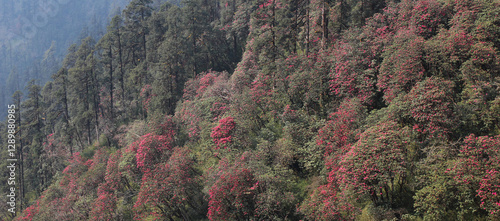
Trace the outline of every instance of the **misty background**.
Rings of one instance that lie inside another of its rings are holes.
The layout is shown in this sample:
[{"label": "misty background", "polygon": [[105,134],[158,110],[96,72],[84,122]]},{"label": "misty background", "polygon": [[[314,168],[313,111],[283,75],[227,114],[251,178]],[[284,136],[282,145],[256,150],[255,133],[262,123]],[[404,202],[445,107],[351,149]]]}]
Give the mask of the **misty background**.
[{"label": "misty background", "polygon": [[[0,106],[6,110],[7,106],[12,100],[12,95],[15,91],[19,90],[25,93],[25,87],[30,80],[35,79],[38,85],[44,85],[59,68],[69,46],[89,36],[98,39],[105,33],[107,25],[112,17],[124,9],[131,0],[20,0],[16,1],[6,0],[0,0]],[[7,111],[0,111],[0,118],[4,119]],[[156,1],[155,4],[161,4],[162,1]]]}]

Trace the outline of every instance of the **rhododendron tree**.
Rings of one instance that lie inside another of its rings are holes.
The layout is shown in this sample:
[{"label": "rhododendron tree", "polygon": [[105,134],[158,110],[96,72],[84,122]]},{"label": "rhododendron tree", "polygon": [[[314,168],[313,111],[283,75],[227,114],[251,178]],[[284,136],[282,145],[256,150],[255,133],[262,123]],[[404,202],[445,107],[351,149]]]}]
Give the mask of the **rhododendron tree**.
[{"label": "rhododendron tree", "polygon": [[115,218],[117,199],[116,195],[105,191],[101,190],[101,187],[99,187],[97,199],[94,202],[90,212],[90,218],[93,220],[112,220]]},{"label": "rhododendron tree", "polygon": [[80,192],[90,193],[91,192],[95,193],[95,191],[100,184],[105,181],[105,176],[107,161],[109,154],[103,150],[97,149],[92,158],[88,160],[85,164],[88,166],[88,170],[78,178],[81,183],[78,185]]},{"label": "rhododendron tree", "polygon": [[[500,173],[498,168],[494,168],[496,169],[491,169],[487,170],[485,175],[481,181],[480,187],[477,191],[480,199],[480,207],[490,213],[489,216],[493,219],[500,219]],[[497,164],[500,163],[497,159]]]},{"label": "rhododendron tree", "polygon": [[[339,202],[332,202],[332,196],[335,200],[339,186],[338,173],[342,166],[341,162],[345,157],[347,153],[351,150],[351,146],[358,139],[357,135],[360,131],[359,127],[366,114],[364,109],[359,100],[353,99],[355,100],[347,100],[342,103],[338,110],[330,115],[330,119],[323,128],[319,130],[316,143],[324,148],[325,165],[329,172],[328,186],[321,186],[315,191],[323,191],[323,193],[317,193],[316,197],[325,197],[326,202],[330,204]],[[331,190],[324,192],[326,188]]]},{"label": "rhododendron tree", "polygon": [[105,180],[103,183],[101,183],[97,189],[97,198],[94,202],[90,214],[91,219],[96,220],[112,220],[116,218],[117,197],[116,194],[122,185],[121,180],[121,174],[118,167],[118,163],[121,156],[121,152],[122,151],[118,150],[109,156],[106,167]]},{"label": "rhododendron tree", "polygon": [[63,170],[63,176],[59,184],[63,193],[60,197],[54,199],[51,203],[55,216],[52,217],[57,220],[68,220],[83,219],[84,211],[76,211],[75,207],[75,203],[80,200],[82,192],[81,191],[82,186],[80,186],[80,178],[88,169],[91,165],[90,161],[84,163],[84,160],[79,152],[73,154],[73,157],[69,161],[70,164]]},{"label": "rhododendron tree", "polygon": [[355,206],[348,201],[350,201],[349,196],[346,196],[339,188],[338,184],[332,182],[326,185],[322,185],[315,189],[311,194],[302,204],[299,209],[300,211],[308,217],[315,220],[355,220],[356,215],[359,213],[359,210],[354,207]]},{"label": "rhododendron tree", "polygon": [[143,136],[132,145],[136,145],[136,153],[137,167],[140,168],[144,173],[153,169],[155,164],[159,162],[163,159],[169,156],[172,146],[173,142],[172,138],[165,135],[157,135],[150,133]]},{"label": "rhododendron tree", "polygon": [[375,203],[388,203],[392,206],[396,206],[402,201],[400,193],[405,191],[405,185],[407,176],[408,162],[406,155],[406,150],[408,143],[408,133],[406,129],[398,127],[397,123],[391,121],[380,123],[368,129],[360,135],[359,140],[354,144],[341,162],[341,168],[337,171],[331,171],[329,180],[337,179],[341,189],[345,190],[350,189],[358,198],[367,197]]},{"label": "rhododendron tree", "polygon": [[404,28],[412,26],[416,28],[415,34],[428,39],[436,35],[439,30],[440,26],[446,24],[450,18],[450,14],[451,10],[450,6],[435,0],[421,0],[416,2],[409,0],[404,0],[399,4],[395,5],[391,5],[385,10],[388,11],[396,12],[391,19],[392,27],[397,28]]},{"label": "rhododendron tree", "polygon": [[317,141],[318,145],[324,146],[325,156],[331,156],[337,159],[335,161],[337,164],[340,160],[339,157],[347,153],[350,148],[349,146],[355,141],[358,127],[359,127],[366,114],[366,111],[359,100],[354,99],[352,100],[345,100],[336,111],[329,115],[329,120],[330,119],[322,129],[318,133]]},{"label": "rhododendron tree", "polygon": [[[460,100],[457,100],[457,114],[461,122],[458,136],[466,136],[470,133],[474,133],[483,135],[494,127],[495,121],[490,110],[491,103],[497,95],[497,91],[493,85],[498,74],[498,48],[496,48],[494,43],[488,40],[491,36],[499,33],[498,30],[490,29],[492,33],[485,33],[485,26],[491,27],[489,23],[496,20],[495,16],[491,16],[493,6],[489,2],[475,1],[457,1],[453,4],[449,5],[453,13],[449,22],[449,29],[441,29],[438,34],[425,43],[427,54],[425,58],[429,72],[455,81],[460,90]],[[462,131],[469,131],[465,133],[459,133]]]},{"label": "rhododendron tree", "polygon": [[409,103],[407,111],[414,121],[413,129],[422,136],[428,136],[429,138],[436,137],[443,139],[447,139],[447,135],[452,132],[453,125],[455,125],[455,119],[453,115],[453,90],[454,86],[452,82],[439,78],[432,77],[418,83],[405,98]]},{"label": "rhododendron tree", "polygon": [[194,141],[200,138],[201,126],[206,122],[213,122],[219,120],[225,113],[229,111],[229,101],[231,97],[230,89],[228,84],[227,73],[220,73],[211,71],[206,73],[203,73],[196,78],[188,81],[184,90],[183,102],[178,107],[176,113],[176,117],[180,119],[187,131],[190,138]]},{"label": "rhododendron tree", "polygon": [[[223,93],[224,90],[227,90],[223,84],[227,81],[228,76],[227,78],[228,72],[223,72],[207,71],[209,72],[204,72],[199,75],[195,78],[188,81],[184,89],[183,99],[186,100],[191,101],[205,97],[208,97],[216,95],[213,91],[214,90],[218,91],[219,93]],[[224,94],[227,96],[229,94]]]},{"label": "rhododendron tree", "polygon": [[225,160],[220,160],[218,170],[213,172],[215,177],[211,178],[215,180],[209,190],[208,217],[211,220],[240,220],[252,218],[254,216],[256,203],[255,198],[259,184],[254,174],[245,164],[245,154],[233,164]]},{"label": "rhododendron tree", "polygon": [[232,140],[232,135],[235,129],[236,125],[235,120],[231,117],[227,117],[225,118],[224,118],[219,121],[219,125],[213,128],[212,129],[211,137],[212,137],[214,142],[216,146],[215,149],[219,149],[222,148],[226,149],[231,144]]},{"label": "rhododendron tree", "polygon": [[[376,90],[375,85],[378,66],[376,60],[380,52],[376,53],[369,49],[372,47],[372,42],[362,41],[363,36],[360,29],[352,29],[346,37],[346,38],[336,44],[332,53],[334,65],[330,73],[330,85],[331,93],[341,98],[357,98],[366,104],[372,104],[376,95]],[[354,48],[361,48],[355,51]]]},{"label": "rhododendron tree", "polygon": [[424,69],[422,61],[423,52],[422,52],[424,40],[423,38],[415,35],[415,28],[399,30],[394,37],[394,43],[384,51],[384,59],[381,65],[377,85],[384,93],[384,100],[389,104],[400,92],[409,92],[416,83],[423,79],[424,75]]},{"label": "rhododendron tree", "polygon": [[460,157],[453,171],[455,181],[457,181],[458,189],[463,192],[459,195],[460,203],[468,206],[464,213],[470,215],[474,213],[479,214],[483,213],[492,217],[498,217],[499,206],[497,201],[499,198],[495,195],[499,192],[498,179],[498,172],[500,169],[500,136],[492,137],[485,136],[477,137],[473,134],[465,138],[464,144],[460,150]]},{"label": "rhododendron tree", "polygon": [[23,215],[17,219],[15,220],[20,221],[31,221],[38,215],[40,208],[40,199],[39,199],[32,205],[26,208]]},{"label": "rhododendron tree", "polygon": [[[82,174],[86,171],[87,171],[88,167],[83,160],[82,156],[81,156],[80,152],[76,152],[76,154],[75,152],[70,160],[69,158],[69,165],[64,169],[62,173],[66,175],[67,179],[63,179],[61,185],[66,185],[66,183],[71,183],[73,178],[76,177],[80,176]],[[71,186],[73,185],[68,185]]]},{"label": "rhododendron tree", "polygon": [[145,219],[150,216],[157,219],[164,218],[173,218],[175,217],[185,219],[195,218],[200,215],[196,213],[203,208],[204,204],[200,194],[201,188],[196,177],[197,173],[193,167],[194,161],[189,155],[190,151],[185,148],[175,148],[171,156],[166,164],[162,163],[157,164],[154,170],[145,173],[142,179],[141,187],[139,191],[137,200],[134,207],[136,213],[135,219]]},{"label": "rhododendron tree", "polygon": [[498,53],[491,43],[477,42],[471,46],[469,52],[471,56],[468,60],[463,63],[460,70],[465,84],[462,94],[462,100],[461,105],[463,109],[470,109],[472,113],[467,117],[473,121],[473,126],[481,130],[477,132],[489,131],[495,127],[495,114],[490,109],[495,99],[498,95],[498,90],[497,86],[500,74],[498,70],[500,66],[499,54]]},{"label": "rhododendron tree", "polygon": [[109,156],[106,167],[105,179],[105,183],[108,185],[109,191],[115,191],[121,188],[122,188],[122,178],[121,173],[119,170],[119,161],[122,156],[122,152],[121,150],[117,150],[117,151]]}]

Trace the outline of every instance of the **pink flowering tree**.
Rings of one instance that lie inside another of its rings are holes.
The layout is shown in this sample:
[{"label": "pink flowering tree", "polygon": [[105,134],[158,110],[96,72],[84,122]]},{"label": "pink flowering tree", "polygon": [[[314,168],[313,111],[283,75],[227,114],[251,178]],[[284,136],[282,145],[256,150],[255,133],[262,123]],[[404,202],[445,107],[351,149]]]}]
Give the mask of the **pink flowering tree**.
[{"label": "pink flowering tree", "polygon": [[175,148],[171,156],[167,162],[157,164],[153,170],[144,174],[138,196],[134,206],[135,218],[141,220],[150,217],[157,219],[163,219],[167,217],[171,218],[176,217],[180,219],[195,219],[200,216],[199,212],[203,211],[204,205],[201,193],[201,188],[196,177],[197,173],[193,167],[194,163],[193,159],[189,156],[190,152],[187,148]]},{"label": "pink flowering tree", "polygon": [[329,120],[324,127],[320,129],[318,133],[317,144],[324,147],[324,153],[325,157],[331,157],[337,159],[334,160],[336,164],[340,162],[340,156],[342,156],[349,151],[350,147],[349,146],[356,141],[357,130],[366,114],[364,109],[359,100],[354,99],[352,100],[347,100],[342,103],[338,109],[329,116]]},{"label": "pink flowering tree", "polygon": [[384,93],[384,100],[389,103],[402,92],[409,92],[416,83],[423,79],[425,71],[422,62],[424,39],[415,34],[416,31],[414,27],[398,31],[394,38],[393,44],[386,49],[384,55],[384,59],[381,65],[377,85]]},{"label": "pink flowering tree", "polygon": [[485,175],[481,181],[479,189],[477,190],[480,201],[480,207],[485,210],[489,212],[489,216],[493,219],[500,219],[500,173],[498,168],[496,168],[487,170]]},{"label": "pink flowering tree", "polygon": [[215,149],[222,149],[220,148],[226,149],[229,147],[232,141],[232,135],[235,129],[236,125],[235,120],[231,117],[227,117],[220,120],[218,125],[212,129],[211,137],[212,137],[214,142],[216,146]]},{"label": "pink flowering tree", "polygon": [[299,211],[304,214],[309,218],[315,220],[355,220],[356,215],[359,214],[359,210],[350,202],[349,196],[346,196],[339,188],[338,183],[331,182],[326,185],[322,185],[317,188],[308,196],[300,206]]},{"label": "pink flowering tree", "polygon": [[300,211],[309,217],[318,220],[353,220],[359,211],[352,202],[353,200],[351,196],[341,189],[341,175],[343,167],[343,160],[351,149],[351,147],[359,137],[357,134],[361,132],[359,127],[366,116],[366,112],[359,99],[354,99],[350,100],[345,100],[336,111],[329,116],[329,120],[324,127],[320,129],[316,140],[317,144],[322,147],[324,151],[325,165],[329,171],[329,175],[326,184],[318,186],[301,205]]},{"label": "pink flowering tree", "polygon": [[372,104],[375,98],[376,92],[376,77],[378,70],[378,64],[374,61],[380,56],[380,52],[372,51],[371,48],[373,47],[372,42],[363,41],[360,36],[362,35],[361,30],[352,30],[346,38],[338,42],[333,50],[332,55],[333,66],[329,74],[330,79],[330,89],[332,94],[343,99],[348,98],[358,98],[363,104]]},{"label": "pink flowering tree", "polygon": [[202,125],[207,122],[213,122],[219,120],[225,113],[229,111],[229,101],[231,97],[230,89],[228,83],[228,77],[226,72],[221,73],[213,71],[209,71],[209,72],[201,74],[197,77],[188,81],[184,90],[183,101],[178,107],[176,113],[176,117],[180,119],[191,140],[195,141],[201,138],[201,131]]},{"label": "pink flowering tree", "polygon": [[118,164],[121,157],[121,151],[117,150],[115,153],[111,154],[107,161],[105,177],[105,181],[98,186],[97,191],[97,198],[94,202],[90,212],[90,217],[94,220],[112,220],[117,218],[117,192],[123,187],[121,175]]},{"label": "pink flowering tree", "polygon": [[176,131],[176,126],[171,117],[161,117],[158,119],[152,119],[149,125],[152,132],[146,134],[140,137],[140,138],[130,145],[128,151],[134,153],[136,160],[137,168],[141,169],[142,172],[146,172],[152,170],[154,167],[154,165],[164,160],[168,159],[174,144]]},{"label": "pink flowering tree", "polygon": [[157,135],[150,133],[142,136],[140,140],[135,143],[137,146],[136,153],[136,157],[137,167],[141,169],[144,173],[153,169],[155,164],[161,161],[164,157],[168,156],[172,148],[172,144],[173,140],[169,139],[167,136],[161,135]]},{"label": "pink flowering tree", "polygon": [[448,135],[452,132],[453,125],[456,125],[453,103],[453,92],[454,84],[450,81],[435,77],[431,77],[415,85],[404,99],[408,102],[408,105],[404,115],[408,114],[411,118],[413,130],[418,133],[421,139],[430,138],[434,138],[447,139]]},{"label": "pink flowering tree", "polygon": [[465,217],[472,214],[479,215],[481,214],[488,215],[493,218],[499,216],[500,203],[498,195],[500,188],[499,184],[500,158],[500,136],[492,137],[484,136],[478,137],[472,134],[464,139],[464,144],[460,150],[460,157],[454,169],[454,178],[461,192],[458,196],[462,205],[466,206],[462,212]]},{"label": "pink flowering tree", "polygon": [[359,140],[353,145],[349,151],[341,161],[341,167],[336,174],[331,173],[329,179],[337,179],[343,191],[349,190],[360,199],[366,198],[377,204],[380,203],[388,203],[392,206],[397,206],[403,199],[401,194],[405,189],[406,178],[408,177],[407,171],[409,163],[406,154],[408,143],[408,132],[404,128],[400,128],[394,121],[388,121],[376,125],[368,129],[360,135]]},{"label": "pink flowering tree", "polygon": [[237,160],[233,165],[226,160],[220,160],[218,170],[214,172],[214,176],[210,179],[215,180],[209,189],[208,218],[211,220],[241,220],[248,219],[254,216],[255,210],[255,199],[259,184],[255,177],[254,172],[245,165],[244,160],[244,156],[242,156],[243,159]]},{"label": "pink flowering tree", "polygon": [[[19,218],[15,219],[17,221],[32,221],[35,217],[39,216],[40,208],[40,202],[41,200],[39,199],[32,205],[26,208],[23,213]],[[43,196],[40,198],[43,199]]]}]

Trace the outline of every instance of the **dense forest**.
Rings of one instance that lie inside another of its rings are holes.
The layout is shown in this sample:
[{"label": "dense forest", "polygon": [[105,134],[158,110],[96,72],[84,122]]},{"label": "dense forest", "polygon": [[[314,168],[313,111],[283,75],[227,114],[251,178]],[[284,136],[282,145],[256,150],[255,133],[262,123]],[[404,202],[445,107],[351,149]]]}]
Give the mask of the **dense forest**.
[{"label": "dense forest", "polygon": [[[111,17],[119,13],[131,0],[101,0],[97,1],[87,0],[6,0],[0,0],[0,89],[0,106],[5,107],[11,100],[12,93],[17,90],[23,91],[31,79],[35,79],[38,84],[44,84],[49,81],[52,74],[57,72],[66,53],[66,49],[73,43],[88,36],[100,38],[106,30],[106,26]],[[4,119],[7,115],[5,111],[0,111],[0,119]]]},{"label": "dense forest", "polygon": [[[88,36],[70,47],[60,66],[44,86],[32,80],[24,89],[13,94],[10,104],[16,105],[17,147],[18,159],[17,214],[9,213],[7,204],[0,203],[0,216],[5,220],[360,220],[500,220],[500,3],[494,0],[186,0],[156,4],[151,0],[133,0],[107,24],[107,31],[99,40]],[[0,159],[2,193],[9,193],[7,150],[2,148]],[[0,194],[0,200],[7,202],[7,194]],[[7,135],[7,122],[0,125]],[[6,146],[7,138],[1,136],[2,145]]]}]

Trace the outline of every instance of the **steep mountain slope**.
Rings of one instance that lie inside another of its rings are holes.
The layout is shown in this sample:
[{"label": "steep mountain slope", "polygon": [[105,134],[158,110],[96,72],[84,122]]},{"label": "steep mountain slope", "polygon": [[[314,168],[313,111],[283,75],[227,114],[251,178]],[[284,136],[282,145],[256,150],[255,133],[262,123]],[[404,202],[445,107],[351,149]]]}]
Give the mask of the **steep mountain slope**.
[{"label": "steep mountain slope", "polygon": [[[98,38],[105,32],[105,28],[111,17],[125,7],[130,0],[83,1],[57,0],[44,1],[40,0],[26,1],[28,0],[14,1],[1,0],[0,13],[0,83],[0,106],[6,106],[11,100],[11,95],[17,90],[23,90],[31,79],[37,79],[39,84],[45,84],[59,68],[69,46],[73,43],[80,41],[82,36],[91,35]],[[2,119],[7,115],[0,113]]]},{"label": "steep mountain slope", "polygon": [[[249,1],[243,0],[219,1],[185,0],[178,5],[166,3],[156,7],[151,0],[133,0],[120,15],[113,18],[104,37],[97,41],[90,37],[71,47],[62,67],[43,88],[31,82],[26,102],[17,101],[20,124],[23,181],[16,187],[21,189],[23,212],[16,214],[15,220],[387,220],[496,220],[500,218],[500,181],[499,90],[500,4],[494,1],[465,0],[451,1],[429,0],[378,1],[281,0]],[[7,211],[3,217],[13,217]]]}]

